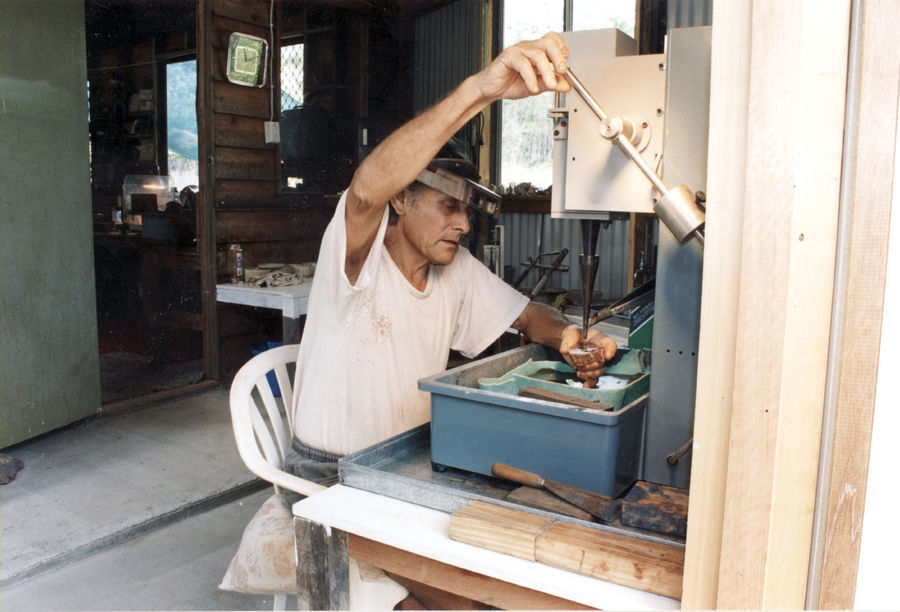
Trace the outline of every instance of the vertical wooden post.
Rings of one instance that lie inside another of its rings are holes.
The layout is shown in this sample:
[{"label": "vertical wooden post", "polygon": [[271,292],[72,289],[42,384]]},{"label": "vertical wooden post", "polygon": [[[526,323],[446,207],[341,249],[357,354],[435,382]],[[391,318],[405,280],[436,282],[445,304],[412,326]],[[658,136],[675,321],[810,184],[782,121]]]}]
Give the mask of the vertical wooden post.
[{"label": "vertical wooden post", "polygon": [[745,204],[732,417],[717,608],[803,608],[805,599],[830,326],[849,28],[849,6],[794,0],[786,2],[757,2],[753,3],[750,60],[750,111],[753,123],[748,131]]},{"label": "vertical wooden post", "polygon": [[196,110],[198,129],[199,193],[197,200],[197,236],[200,256],[201,292],[201,313],[203,324],[203,370],[206,378],[215,380],[219,378],[219,356],[218,327],[216,303],[216,253],[214,152],[213,81],[214,64],[212,42],[212,0],[197,0],[196,12],[197,34],[197,83]]},{"label": "vertical wooden post", "polygon": [[843,3],[817,3],[810,0],[732,2],[717,6],[713,27],[713,81],[706,255],[695,441],[685,579],[685,606],[713,608],[803,608],[806,590],[831,310],[847,57],[849,7]]}]

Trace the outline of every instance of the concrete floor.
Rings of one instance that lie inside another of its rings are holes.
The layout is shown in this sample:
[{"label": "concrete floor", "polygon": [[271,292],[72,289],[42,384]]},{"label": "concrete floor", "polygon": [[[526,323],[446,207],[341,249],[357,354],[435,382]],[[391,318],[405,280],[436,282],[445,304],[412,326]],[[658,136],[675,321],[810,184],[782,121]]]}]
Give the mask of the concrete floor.
[{"label": "concrete floor", "polygon": [[15,481],[0,487],[0,515],[2,522],[0,557],[0,607],[4,610],[271,610],[271,597],[234,594],[217,588],[248,521],[271,492],[271,488],[253,477],[240,462],[233,440],[225,388],[215,388],[190,397],[174,399],[127,413],[88,420],[3,451],[25,462]]}]

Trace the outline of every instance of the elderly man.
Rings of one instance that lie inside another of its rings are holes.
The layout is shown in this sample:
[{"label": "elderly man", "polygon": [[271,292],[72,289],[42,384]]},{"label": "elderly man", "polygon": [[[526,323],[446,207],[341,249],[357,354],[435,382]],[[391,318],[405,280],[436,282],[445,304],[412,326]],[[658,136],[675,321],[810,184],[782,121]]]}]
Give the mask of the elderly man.
[{"label": "elderly man", "polygon": [[[538,40],[522,42],[506,49],[485,68],[462,82],[450,95],[388,136],[359,166],[323,237],[298,362],[296,391],[293,400],[294,452],[287,467],[303,477],[328,484],[336,479],[336,459],[429,421],[429,397],[416,386],[419,379],[445,369],[450,348],[474,357],[512,326],[529,339],[559,350],[564,357],[582,342],[581,326],[571,325],[557,310],[530,301],[500,280],[459,245],[469,228],[468,206],[448,184],[465,185],[464,178],[473,176],[475,168],[463,160],[446,157],[442,149],[450,138],[485,106],[501,98],[515,99],[548,91],[565,92],[570,88],[564,76],[568,51],[563,37],[551,32]],[[602,374],[604,360],[613,358],[617,346],[612,339],[592,329],[585,341],[601,348],[602,357],[576,370],[579,377],[592,381]]]}]

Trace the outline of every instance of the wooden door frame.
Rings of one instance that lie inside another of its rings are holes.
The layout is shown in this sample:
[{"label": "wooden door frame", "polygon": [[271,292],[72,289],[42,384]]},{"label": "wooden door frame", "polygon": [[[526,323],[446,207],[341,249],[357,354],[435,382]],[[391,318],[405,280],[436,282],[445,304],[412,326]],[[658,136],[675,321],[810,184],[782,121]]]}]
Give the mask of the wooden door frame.
[{"label": "wooden door frame", "polygon": [[197,108],[199,176],[199,188],[197,222],[197,235],[200,254],[201,290],[201,310],[203,325],[203,370],[206,378],[215,380],[219,378],[219,349],[216,301],[216,233],[214,155],[213,81],[212,24],[212,0],[197,0],[197,76],[198,80],[196,102]]},{"label": "wooden door frame", "polygon": [[[844,151],[843,132],[851,3],[820,3],[809,0],[745,1],[718,3],[714,12],[707,227],[692,478],[683,601],[684,608],[853,608],[859,548],[857,534],[862,522],[877,366],[886,252],[896,125],[898,55],[889,38],[899,21],[886,0],[865,3],[862,71],[857,150]],[[816,498],[830,343],[839,342],[846,358],[837,372],[836,428],[821,446],[834,450],[824,465],[827,507]],[[843,205],[851,207],[847,287],[834,296],[841,160],[855,163],[854,185]],[[828,525],[822,544],[826,550],[820,579],[807,574],[814,546],[813,516],[821,516]],[[832,334],[832,296],[856,313]],[[859,333],[859,316],[869,322],[865,333]],[[847,501],[848,488],[858,493]]]}]

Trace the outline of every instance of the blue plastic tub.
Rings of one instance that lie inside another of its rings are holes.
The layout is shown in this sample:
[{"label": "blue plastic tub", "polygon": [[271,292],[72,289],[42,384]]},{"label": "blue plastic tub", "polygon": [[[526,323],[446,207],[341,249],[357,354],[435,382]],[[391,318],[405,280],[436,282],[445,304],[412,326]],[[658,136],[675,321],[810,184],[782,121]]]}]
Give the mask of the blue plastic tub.
[{"label": "blue plastic tub", "polygon": [[539,474],[545,478],[611,496],[617,495],[638,479],[642,450],[642,434],[647,393],[612,411],[582,409],[559,403],[519,397],[513,394],[479,388],[479,379],[500,378],[528,361],[560,361],[559,354],[539,345],[532,344],[462,366],[419,381],[419,389],[431,392],[431,459],[434,464],[489,475],[493,464],[499,462]]}]

